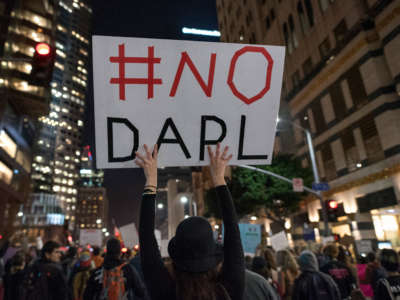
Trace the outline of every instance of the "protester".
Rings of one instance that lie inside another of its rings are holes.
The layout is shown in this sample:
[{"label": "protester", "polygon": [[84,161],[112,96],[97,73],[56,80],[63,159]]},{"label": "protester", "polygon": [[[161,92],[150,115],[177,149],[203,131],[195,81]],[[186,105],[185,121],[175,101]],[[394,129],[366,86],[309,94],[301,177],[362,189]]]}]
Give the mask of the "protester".
[{"label": "protester", "polygon": [[291,299],[292,291],[295,280],[299,274],[299,268],[297,263],[294,257],[289,250],[282,250],[277,252],[278,277],[278,282],[280,294],[283,300],[287,300]]},{"label": "protester", "polygon": [[342,299],[348,299],[351,295],[352,291],[357,288],[357,283],[356,278],[352,275],[352,271],[344,264],[338,261],[337,258],[339,254],[339,247],[335,244],[330,244],[324,247],[324,253],[328,261],[319,269],[324,273],[330,275],[336,283],[339,289]]},{"label": "protester", "polygon": [[90,277],[90,272],[92,268],[91,263],[91,257],[89,252],[85,251],[80,254],[77,266],[75,273],[71,279],[72,282],[73,300],[81,300],[83,299],[83,295],[87,284],[87,282]]},{"label": "protester", "polygon": [[365,297],[372,299],[373,297],[373,290],[371,284],[367,283],[365,283],[366,276],[366,272],[368,265],[368,261],[366,257],[362,256],[361,255],[358,259],[357,270],[357,274],[359,281],[360,285],[360,289]]},{"label": "protester", "polygon": [[68,250],[61,263],[67,282],[69,282],[71,281],[71,277],[73,270],[75,263],[76,265],[77,259],[77,248],[71,246]]},{"label": "protester", "polygon": [[367,259],[368,263],[365,271],[365,275],[364,280],[360,279],[360,282],[364,284],[370,284],[372,288],[373,292],[375,290],[377,282],[382,278],[386,278],[387,277],[386,270],[382,267],[380,263],[377,259],[375,253],[371,252],[367,254]]},{"label": "protester", "polygon": [[61,254],[60,245],[53,241],[49,241],[44,244],[41,253],[41,258],[37,261],[29,268],[28,268],[24,278],[22,291],[23,295],[22,299],[37,299],[60,300],[68,300],[68,287],[60,263]]},{"label": "protester", "polygon": [[144,144],[145,155],[138,153],[136,163],[143,168],[146,178],[146,183],[141,207],[139,233],[142,265],[146,284],[150,293],[152,300],[173,300],[177,299],[194,300],[218,300],[223,299],[242,300],[245,286],[244,263],[244,258],[237,221],[237,217],[231,196],[224,179],[225,169],[232,155],[228,156],[228,147],[221,153],[219,143],[214,153],[208,146],[211,176],[222,212],[224,224],[224,245],[223,250],[214,240],[212,228],[206,219],[199,217],[191,217],[184,220],[177,227],[175,237],[169,242],[168,251],[173,263],[170,273],[162,261],[154,233],[155,201],[157,186],[157,145],[151,154],[148,147]]},{"label": "protester", "polygon": [[266,279],[269,285],[273,288],[274,292],[279,294],[279,290],[277,282],[272,279],[271,269],[268,265],[267,261],[262,257],[258,256],[257,256],[253,258],[253,260],[251,270],[261,276],[265,279]]},{"label": "protester", "polygon": [[341,245],[338,246],[339,252],[337,259],[338,261],[347,266],[349,270],[350,270],[353,277],[354,278],[355,278],[357,282],[357,286],[359,286],[359,284],[357,270],[356,266],[353,263],[352,258],[348,250],[347,250]]},{"label": "protester", "polygon": [[96,246],[93,247],[92,258],[93,263],[94,261],[95,268],[97,268],[101,267],[104,261],[104,258],[100,256],[100,248]]},{"label": "protester", "polygon": [[133,299],[134,296],[141,297],[145,295],[144,290],[144,286],[136,270],[121,260],[121,245],[119,240],[115,238],[110,238],[107,243],[107,250],[104,261],[103,266],[95,270],[91,275],[87,283],[83,298],[85,300],[89,300],[106,299],[110,300],[129,299]]},{"label": "protester", "polygon": [[374,291],[374,299],[379,300],[394,300],[400,299],[400,276],[399,269],[400,263],[398,254],[394,250],[390,249],[382,249],[380,256],[380,263],[387,273],[387,278],[381,278],[377,281],[375,290]]},{"label": "protester", "polygon": [[246,269],[245,272],[245,288],[244,295],[243,299],[250,300],[278,300],[279,298],[277,293],[268,281],[262,276],[256,273]]},{"label": "protester", "polygon": [[271,277],[274,282],[278,283],[278,275],[276,258],[275,254],[273,250],[269,248],[268,248],[263,251],[264,256],[265,260],[266,260],[271,273]]},{"label": "protester", "polygon": [[300,266],[301,274],[295,281],[292,296],[292,300],[340,300],[341,298],[339,290],[335,282],[330,276],[319,271],[317,257],[310,251],[307,250],[302,252],[298,260]]},{"label": "protester", "polygon": [[25,272],[26,259],[24,254],[22,251],[18,251],[8,262],[8,266],[7,271],[4,277],[4,284],[5,288],[4,293],[4,300],[8,300],[21,299],[22,296],[21,293],[20,285],[24,278]]}]

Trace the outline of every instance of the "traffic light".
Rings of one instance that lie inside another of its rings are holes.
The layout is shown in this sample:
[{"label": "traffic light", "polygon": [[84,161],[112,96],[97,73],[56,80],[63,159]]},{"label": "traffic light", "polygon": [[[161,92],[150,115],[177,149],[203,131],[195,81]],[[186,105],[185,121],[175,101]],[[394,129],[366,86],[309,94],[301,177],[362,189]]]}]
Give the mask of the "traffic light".
[{"label": "traffic light", "polygon": [[328,200],[325,202],[326,208],[326,209],[328,216],[328,221],[331,222],[336,222],[338,217],[338,202],[334,200]]},{"label": "traffic light", "polygon": [[49,85],[52,78],[53,69],[55,60],[55,51],[53,47],[46,43],[38,43],[35,47],[34,55],[32,61],[32,67],[30,79],[30,83],[36,85]]}]

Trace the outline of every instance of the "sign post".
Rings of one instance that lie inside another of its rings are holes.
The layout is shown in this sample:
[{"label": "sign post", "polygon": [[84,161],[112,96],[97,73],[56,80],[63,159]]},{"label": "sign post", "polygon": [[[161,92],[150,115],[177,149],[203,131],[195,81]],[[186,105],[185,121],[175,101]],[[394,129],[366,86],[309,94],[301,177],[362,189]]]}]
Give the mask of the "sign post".
[{"label": "sign post", "polygon": [[235,165],[242,164],[267,164],[271,162],[281,90],[285,52],[284,47],[152,39],[97,36],[93,36],[94,88],[97,168],[135,168],[135,154],[143,144],[159,144],[159,164],[164,167],[173,166],[200,166],[208,164],[207,146],[220,142],[231,147],[234,156],[230,163]]}]

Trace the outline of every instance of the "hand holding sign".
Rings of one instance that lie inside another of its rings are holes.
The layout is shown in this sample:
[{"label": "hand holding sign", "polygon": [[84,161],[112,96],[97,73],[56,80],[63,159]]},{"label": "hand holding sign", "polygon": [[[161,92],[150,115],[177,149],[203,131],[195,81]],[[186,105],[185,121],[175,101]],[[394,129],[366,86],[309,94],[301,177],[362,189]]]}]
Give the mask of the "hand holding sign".
[{"label": "hand holding sign", "polygon": [[154,145],[152,154],[149,150],[148,146],[144,143],[144,148],[146,153],[147,154],[143,155],[138,152],[136,152],[136,157],[137,157],[135,161],[136,164],[143,168],[146,178],[146,186],[156,188],[157,186],[157,166],[158,150],[158,146]]},{"label": "hand holding sign", "polygon": [[231,158],[232,158],[232,153],[231,155],[227,156],[229,148],[228,146],[225,146],[224,150],[222,154],[220,152],[220,143],[218,143],[216,149],[215,153],[212,151],[210,146],[208,146],[208,151],[210,158],[210,169],[212,178],[214,185],[214,186],[225,185],[226,185],[225,179],[224,178],[225,170],[226,166]]}]

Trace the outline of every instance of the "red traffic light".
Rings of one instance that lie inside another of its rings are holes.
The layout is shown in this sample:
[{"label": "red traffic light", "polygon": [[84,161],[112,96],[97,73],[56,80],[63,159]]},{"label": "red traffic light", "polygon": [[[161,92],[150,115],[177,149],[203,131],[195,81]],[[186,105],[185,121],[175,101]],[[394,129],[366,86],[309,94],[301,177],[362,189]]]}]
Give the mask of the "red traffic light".
[{"label": "red traffic light", "polygon": [[329,208],[333,209],[337,209],[338,208],[338,204],[337,201],[333,200],[329,201],[328,204]]},{"label": "red traffic light", "polygon": [[51,51],[51,46],[46,43],[38,43],[35,48],[36,53],[42,56],[44,56],[49,55]]}]

